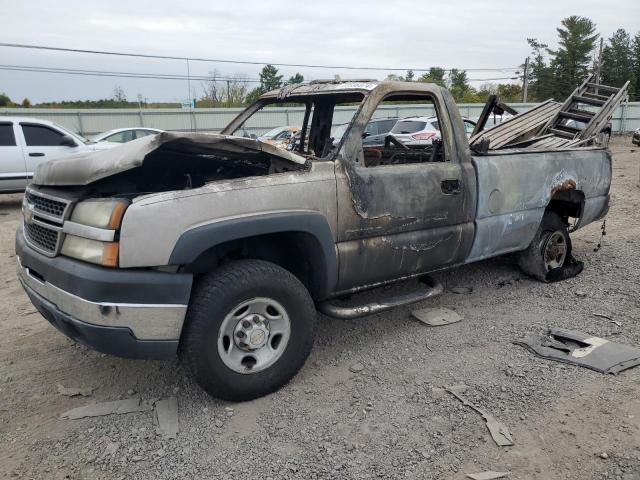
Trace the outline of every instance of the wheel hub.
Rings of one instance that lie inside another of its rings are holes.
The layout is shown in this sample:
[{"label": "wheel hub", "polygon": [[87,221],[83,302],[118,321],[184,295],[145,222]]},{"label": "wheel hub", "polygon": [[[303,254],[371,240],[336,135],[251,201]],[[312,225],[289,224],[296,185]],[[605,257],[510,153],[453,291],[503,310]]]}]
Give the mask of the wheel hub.
[{"label": "wheel hub", "polygon": [[239,348],[245,351],[252,351],[263,347],[268,343],[270,333],[268,323],[263,315],[257,314],[249,314],[238,321],[234,331],[234,342]]},{"label": "wheel hub", "polygon": [[223,320],[218,333],[217,350],[221,360],[232,371],[243,374],[251,374],[259,372],[269,367],[279,359],[285,351],[291,335],[291,324],[288,313],[282,304],[273,298],[257,297],[242,302],[232,308]]},{"label": "wheel hub", "polygon": [[547,271],[562,266],[564,263],[567,252],[567,244],[564,237],[561,233],[556,231],[549,236],[544,246],[543,255]]}]

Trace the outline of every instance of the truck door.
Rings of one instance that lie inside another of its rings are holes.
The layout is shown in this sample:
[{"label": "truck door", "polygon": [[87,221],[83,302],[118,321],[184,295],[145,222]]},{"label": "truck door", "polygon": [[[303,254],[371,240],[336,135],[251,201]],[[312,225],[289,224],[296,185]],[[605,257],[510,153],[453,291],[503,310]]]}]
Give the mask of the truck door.
[{"label": "truck door", "polygon": [[[461,156],[457,149],[459,143],[468,151],[464,128],[456,108],[452,114],[438,90],[432,94],[394,93],[377,100],[374,93],[367,99],[341,150],[342,158],[337,164],[338,192],[338,216],[339,290],[347,290],[351,288],[424,273],[463,262],[470,250],[473,239],[476,190],[475,177],[469,155]],[[362,146],[360,130],[374,111],[372,102],[399,104],[404,100],[412,111],[422,110],[425,115],[411,118],[437,119],[441,127],[442,139],[427,144],[419,138],[403,143],[387,135],[384,147]]]},{"label": "truck door", "polygon": [[15,128],[13,122],[6,122],[0,121],[0,192],[22,191],[26,187],[27,181],[27,172],[22,147],[18,142],[15,132]]},{"label": "truck door", "polygon": [[64,133],[48,125],[28,122],[21,122],[20,124],[25,141],[25,145],[24,149],[27,172],[32,177],[37,165],[44,162],[73,154],[78,150],[77,145],[73,146],[63,144]]}]

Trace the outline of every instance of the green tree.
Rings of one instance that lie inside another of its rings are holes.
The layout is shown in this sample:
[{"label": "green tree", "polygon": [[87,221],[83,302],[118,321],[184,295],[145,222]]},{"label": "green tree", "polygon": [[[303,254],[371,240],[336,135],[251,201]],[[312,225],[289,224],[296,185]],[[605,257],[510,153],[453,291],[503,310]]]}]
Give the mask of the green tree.
[{"label": "green tree", "polygon": [[22,107],[25,108],[30,108],[32,105],[29,99],[28,98],[24,98],[21,104]]},{"label": "green tree", "polygon": [[11,100],[9,96],[8,96],[4,93],[0,93],[0,107],[9,107],[13,106],[13,102]]},{"label": "green tree", "polygon": [[562,20],[561,25],[557,30],[559,37],[559,46],[557,50],[548,50],[552,57],[551,66],[555,79],[554,98],[565,98],[583,81],[589,72],[591,54],[594,49],[596,41],[599,36],[596,32],[596,26],[589,18],[577,16],[571,16]]},{"label": "green tree", "polygon": [[265,93],[266,92],[280,88],[282,85],[282,80],[283,76],[278,74],[278,69],[272,65],[265,65],[262,70],[259,76],[260,78],[261,87]]},{"label": "green tree", "polygon": [[414,71],[410,69],[411,70],[408,70],[405,77],[405,81],[410,82],[414,81],[415,75]]},{"label": "green tree", "polygon": [[298,84],[304,82],[304,78],[302,74],[298,73],[294,74],[296,75],[291,76],[287,82],[287,84]]},{"label": "green tree", "polygon": [[126,95],[123,88],[120,86],[116,86],[114,89],[112,98],[117,102],[125,103],[127,100]]},{"label": "green tree", "polygon": [[601,73],[601,79],[602,83],[620,88],[626,81],[631,80],[629,91],[635,94],[635,86],[637,79],[634,70],[634,59],[631,36],[623,29],[618,29],[608,41],[603,50]]},{"label": "green tree", "polygon": [[635,36],[632,45],[632,50],[633,66],[635,82],[634,90],[630,94],[631,100],[640,101],[640,31]]},{"label": "green tree", "polygon": [[428,72],[423,74],[417,81],[425,83],[434,83],[440,86],[445,86],[446,82],[445,81],[445,69],[438,67],[431,67]]},{"label": "green tree", "polygon": [[473,101],[470,98],[475,95],[475,91],[470,97],[471,88],[469,84],[466,71],[457,69],[451,69],[449,73],[449,88],[456,101],[463,102]]},{"label": "green tree", "polygon": [[278,75],[278,69],[272,65],[269,64],[264,66],[259,75],[260,79],[260,85],[252,90],[246,97],[246,103],[251,104],[258,100],[260,96],[269,91],[281,88],[283,75]]},{"label": "green tree", "polygon": [[527,76],[529,80],[528,93],[528,101],[535,101],[539,102],[547,100],[553,96],[554,84],[554,77],[553,72],[547,62],[545,56],[549,45],[540,42],[534,38],[527,38],[527,41],[532,51],[530,58],[529,68]]}]

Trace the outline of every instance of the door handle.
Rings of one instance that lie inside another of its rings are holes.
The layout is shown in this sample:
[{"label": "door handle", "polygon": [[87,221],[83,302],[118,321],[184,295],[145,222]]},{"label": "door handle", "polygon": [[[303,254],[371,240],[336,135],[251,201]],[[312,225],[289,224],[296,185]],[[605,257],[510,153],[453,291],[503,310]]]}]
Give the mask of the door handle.
[{"label": "door handle", "polygon": [[444,194],[456,194],[460,193],[461,189],[460,183],[459,179],[446,179],[441,181],[441,189]]},{"label": "door handle", "polygon": [[30,155],[28,156],[33,157],[41,157],[45,156],[45,154],[40,152],[33,152],[28,154]]}]

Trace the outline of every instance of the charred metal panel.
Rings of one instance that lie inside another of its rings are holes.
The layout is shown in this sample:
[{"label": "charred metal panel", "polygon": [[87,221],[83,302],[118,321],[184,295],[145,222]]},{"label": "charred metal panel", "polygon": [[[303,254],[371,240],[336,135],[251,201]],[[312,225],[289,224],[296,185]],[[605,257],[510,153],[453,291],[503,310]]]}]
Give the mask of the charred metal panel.
[{"label": "charred metal panel", "polygon": [[583,226],[587,225],[592,222],[599,220],[605,216],[608,211],[609,201],[609,195],[605,195],[591,198],[585,200],[581,217],[575,229],[581,228]]},{"label": "charred metal panel", "polygon": [[[335,197],[336,191],[333,162],[313,162],[310,171],[295,172],[214,182],[199,188],[146,195],[137,198],[127,210],[124,216],[120,241],[120,267],[134,267],[167,265],[172,251],[182,233],[192,228],[211,223],[266,213],[275,213],[294,209],[316,211],[326,218],[335,240],[337,218]],[[149,242],[153,242],[153,248],[148,248]]]},{"label": "charred metal panel", "polygon": [[470,249],[473,236],[473,223],[451,227],[424,229],[392,235],[384,235],[338,243],[338,251],[340,260],[339,287],[342,290],[365,283],[373,284],[404,276],[431,271],[456,263],[458,259],[465,256]]},{"label": "charred metal panel", "polygon": [[295,165],[304,166],[308,162],[305,158],[293,153],[259,141],[254,139],[213,134],[177,133],[163,132],[154,136],[147,136],[108,150],[94,151],[40,164],[36,171],[33,182],[37,185],[64,186],[87,185],[102,179],[155,162],[159,163],[178,154],[190,154],[201,159],[209,155],[231,155],[264,153]]},{"label": "charred metal panel", "polygon": [[[461,117],[447,91],[434,85],[426,84],[418,85],[389,83],[380,86],[368,94],[342,144],[336,168],[338,190],[340,278],[339,289],[345,290],[364,283],[374,283],[462,262],[469,252],[473,235],[476,194],[475,174],[470,161],[470,153]],[[381,101],[390,94],[399,95],[429,95],[433,100],[439,115],[444,142],[445,161],[365,167],[361,138],[365,127]],[[446,193],[442,182],[456,181],[460,188],[454,193]]]},{"label": "charred metal panel", "polygon": [[[468,259],[469,262],[503,253],[524,249],[532,240],[546,208],[554,194],[569,189],[581,192],[585,198],[585,205],[593,205],[593,200],[608,194],[611,178],[611,157],[607,151],[591,149],[532,153],[514,150],[508,155],[491,155],[472,158],[477,172],[479,197],[477,206],[476,233],[472,251]],[[588,219],[586,223],[593,220],[602,211],[602,202],[599,209],[594,205],[595,212],[585,212]]]}]

